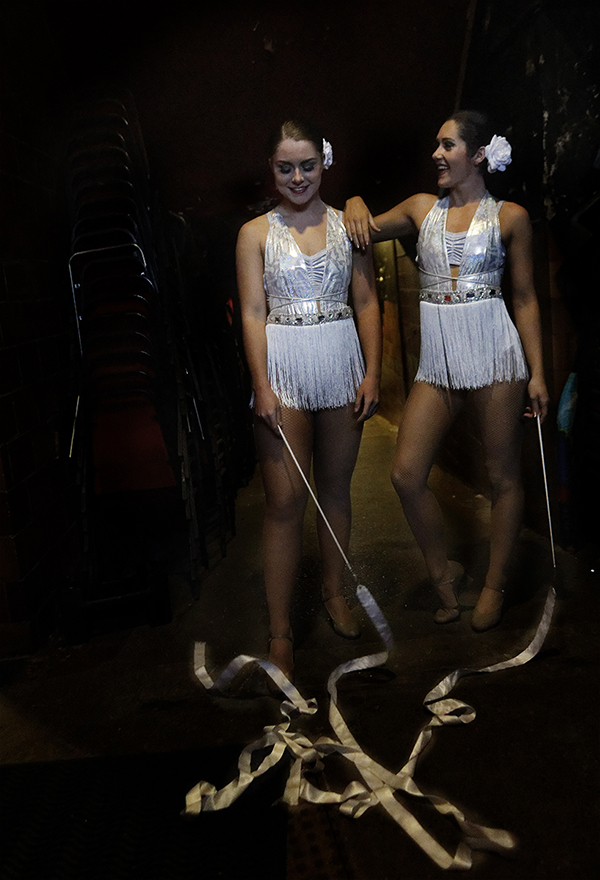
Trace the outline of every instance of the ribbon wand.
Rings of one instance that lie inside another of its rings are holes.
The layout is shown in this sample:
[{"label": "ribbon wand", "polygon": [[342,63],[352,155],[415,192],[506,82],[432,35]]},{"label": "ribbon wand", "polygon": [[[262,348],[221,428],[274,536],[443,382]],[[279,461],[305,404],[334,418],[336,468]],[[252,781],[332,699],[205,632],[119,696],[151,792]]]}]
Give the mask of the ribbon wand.
[{"label": "ribbon wand", "polygon": [[278,429],[286,447],[296,466],[299,473],[307,488],[309,493],[313,500],[341,555],[347,568],[357,584],[358,582],[357,577],[328,520],[311,486],[309,481],[303,471],[280,425],[279,424]]},{"label": "ribbon wand", "polygon": [[537,425],[543,476],[549,532],[552,556],[554,570],[556,570],[556,560],[552,521],[547,477],[542,432],[540,416],[536,416]]}]

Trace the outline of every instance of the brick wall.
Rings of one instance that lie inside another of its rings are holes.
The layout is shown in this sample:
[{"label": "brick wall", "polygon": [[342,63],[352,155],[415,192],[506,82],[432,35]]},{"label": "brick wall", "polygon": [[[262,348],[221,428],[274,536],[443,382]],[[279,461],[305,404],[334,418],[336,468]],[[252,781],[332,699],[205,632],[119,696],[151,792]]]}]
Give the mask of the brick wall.
[{"label": "brick wall", "polygon": [[11,7],[7,3],[0,15],[0,182],[2,194],[0,205],[0,623],[1,653],[6,654],[30,649],[43,620],[50,626],[48,608],[57,580],[65,574],[77,546],[76,510],[65,448],[71,402],[71,332],[70,293],[65,257],[68,231],[62,193],[61,146],[61,113],[56,97],[66,92],[60,69],[40,16],[27,16],[28,2]]}]

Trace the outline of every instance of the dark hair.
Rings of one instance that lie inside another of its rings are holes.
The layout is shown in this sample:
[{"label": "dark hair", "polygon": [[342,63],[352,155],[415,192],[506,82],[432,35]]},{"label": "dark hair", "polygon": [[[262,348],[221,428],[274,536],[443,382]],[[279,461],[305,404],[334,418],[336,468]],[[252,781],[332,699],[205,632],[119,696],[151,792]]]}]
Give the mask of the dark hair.
[{"label": "dark hair", "polygon": [[304,120],[287,120],[280,126],[270,139],[269,144],[269,156],[272,157],[276,151],[280,143],[285,139],[291,139],[297,141],[307,141],[313,144],[319,155],[322,155],[323,145],[323,137],[319,128],[312,123]]},{"label": "dark hair", "polygon": [[474,110],[460,110],[450,116],[449,119],[455,122],[458,128],[459,135],[466,144],[468,154],[470,157],[474,156],[478,149],[485,146],[490,143],[492,136],[496,133],[491,120],[485,113]]}]

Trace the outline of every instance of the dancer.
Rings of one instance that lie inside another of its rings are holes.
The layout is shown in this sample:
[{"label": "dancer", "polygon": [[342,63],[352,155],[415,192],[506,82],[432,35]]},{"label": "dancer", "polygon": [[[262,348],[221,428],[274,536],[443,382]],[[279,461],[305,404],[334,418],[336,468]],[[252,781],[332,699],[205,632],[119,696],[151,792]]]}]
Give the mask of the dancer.
[{"label": "dancer", "polygon": [[[486,115],[473,111],[459,111],[444,122],[437,135],[438,146],[433,154],[441,197],[421,192],[374,219],[359,196],[348,201],[344,216],[347,233],[357,248],[364,249],[372,239],[378,242],[417,232],[417,250],[420,279],[421,356],[418,370],[403,413],[393,464],[392,479],[442,605],[435,614],[436,623],[449,623],[459,617],[458,586],[464,574],[463,567],[447,558],[442,512],[426,481],[448,429],[469,398],[478,414],[486,464],[491,484],[491,531],[489,568],[470,623],[477,633],[497,625],[501,617],[509,563],[520,531],[523,503],[520,463],[524,416],[545,418],[549,401],[543,371],[539,308],[533,282],[530,221],[527,212],[516,203],[496,201],[487,190],[483,171],[503,171],[511,159],[511,148],[505,138],[494,135]],[[508,261],[512,291],[513,324],[499,289],[506,257]]]},{"label": "dancer", "polygon": [[[381,362],[381,317],[375,289],[372,255],[368,247],[354,253],[341,220],[341,214],[323,202],[320,193],[322,173],[332,163],[332,147],[312,125],[290,120],[282,125],[272,143],[270,164],[280,201],[275,209],[246,223],[239,232],[236,257],[245,350],[254,390],[254,432],[266,499],[263,535],[264,574],[270,624],[269,659],[291,679],[293,671],[293,640],[290,622],[290,605],[301,554],[303,521],[308,491],[280,436],[280,426],[307,476],[312,462],[318,500],[344,551],[348,549],[351,521],[350,484],[358,452],[363,423],[377,411]],[[343,594],[344,561],[320,516],[317,527],[323,567],[322,599],[336,634],[356,639],[361,633]],[[356,322],[347,297],[350,285]]]}]

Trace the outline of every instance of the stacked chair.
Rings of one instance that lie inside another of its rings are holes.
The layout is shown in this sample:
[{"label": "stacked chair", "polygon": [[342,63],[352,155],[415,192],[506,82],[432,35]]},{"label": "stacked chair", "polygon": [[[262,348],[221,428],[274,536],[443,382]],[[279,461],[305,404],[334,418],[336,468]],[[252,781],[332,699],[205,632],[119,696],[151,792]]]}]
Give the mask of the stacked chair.
[{"label": "stacked chair", "polygon": [[210,567],[213,547],[222,555],[233,532],[234,487],[227,492],[226,433],[213,424],[211,402],[225,395],[223,389],[212,388],[215,370],[207,394],[190,350],[178,290],[179,275],[158,265],[156,240],[157,208],[153,203],[145,151],[132,101],[101,98],[83,101],[75,112],[66,162],[72,234],[68,266],[73,301],[76,387],[70,454],[76,465],[81,494],[83,530],[81,560],[62,601],[63,628],[69,641],[82,641],[99,625],[167,621],[170,616],[168,575],[180,564],[181,548],[185,544],[186,566],[193,595],[199,595],[199,569]]}]

